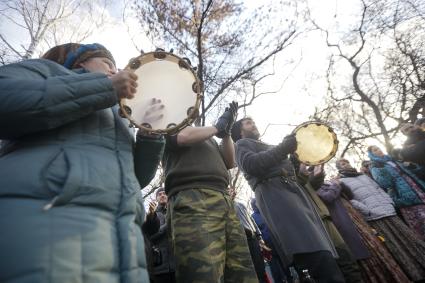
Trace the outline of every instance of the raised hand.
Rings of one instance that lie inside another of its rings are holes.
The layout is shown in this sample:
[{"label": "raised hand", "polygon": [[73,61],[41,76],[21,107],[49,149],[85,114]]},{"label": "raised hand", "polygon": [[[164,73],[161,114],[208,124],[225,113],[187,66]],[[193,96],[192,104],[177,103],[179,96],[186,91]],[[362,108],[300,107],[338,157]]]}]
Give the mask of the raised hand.
[{"label": "raised hand", "polygon": [[217,137],[222,138],[226,136],[229,136],[230,134],[231,129],[236,120],[238,108],[238,103],[234,101],[228,105],[230,106],[226,108],[224,113],[220,116],[215,125],[218,131],[216,135]]},{"label": "raised hand", "polygon": [[316,176],[314,177],[322,175],[324,172],[324,164],[322,164],[314,166],[313,172],[313,176]]},{"label": "raised hand", "polygon": [[306,164],[302,163],[301,163],[299,167],[299,173],[305,176],[309,176],[310,174],[310,172],[309,172]]},{"label": "raised hand", "polygon": [[164,116],[163,111],[164,113],[165,106],[160,99],[153,98],[151,101],[149,106],[144,115],[142,119],[142,123],[152,124],[157,121],[162,119]]},{"label": "raised hand", "polygon": [[232,101],[229,105],[229,107],[228,107],[232,114],[232,119],[228,125],[227,124],[226,130],[225,130],[228,135],[230,135],[232,127],[236,120],[238,111],[238,103],[234,101]]},{"label": "raised hand", "polygon": [[155,213],[157,207],[157,203],[155,202],[150,202],[149,205],[148,214],[147,212],[148,216],[153,216]]}]

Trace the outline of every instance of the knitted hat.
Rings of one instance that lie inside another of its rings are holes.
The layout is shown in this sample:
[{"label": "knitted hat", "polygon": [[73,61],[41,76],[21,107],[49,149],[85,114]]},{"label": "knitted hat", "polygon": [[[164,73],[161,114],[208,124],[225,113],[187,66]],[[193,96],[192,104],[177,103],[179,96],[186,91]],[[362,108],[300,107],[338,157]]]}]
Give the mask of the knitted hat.
[{"label": "knitted hat", "polygon": [[103,45],[97,43],[89,44],[67,43],[68,44],[59,45],[52,48],[45,53],[42,58],[50,60],[62,65],[67,68],[70,69],[80,68],[79,64],[91,58],[98,57],[104,57],[110,59],[115,65],[115,61],[110,51],[106,49]]}]

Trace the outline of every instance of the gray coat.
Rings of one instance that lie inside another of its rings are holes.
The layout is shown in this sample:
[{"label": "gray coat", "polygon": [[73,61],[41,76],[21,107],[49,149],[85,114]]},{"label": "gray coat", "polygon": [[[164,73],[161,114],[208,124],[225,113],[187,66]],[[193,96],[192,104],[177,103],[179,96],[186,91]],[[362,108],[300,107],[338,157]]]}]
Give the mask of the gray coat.
[{"label": "gray coat", "polygon": [[236,148],[237,164],[244,173],[249,184],[255,191],[257,205],[270,231],[280,257],[288,263],[292,262],[292,255],[300,253],[307,253],[327,250],[337,257],[335,249],[319,215],[306,194],[296,181],[293,167],[289,160],[280,152],[278,147],[274,147],[257,140],[247,138],[237,141]]},{"label": "gray coat", "polygon": [[[129,283],[148,282],[143,239],[140,226],[144,218],[140,187],[145,185],[154,174],[163,148],[163,140],[138,140],[135,149],[134,136],[126,121],[119,116],[116,105],[117,97],[111,82],[105,75],[97,73],[78,74],[48,60],[28,60],[19,63],[0,67],[0,139],[5,139],[0,158],[0,282],[22,282]],[[139,183],[134,171],[141,171]]]},{"label": "gray coat", "polygon": [[393,200],[376,182],[366,175],[363,174],[355,177],[344,177],[340,179],[341,183],[351,191],[354,197],[350,201],[354,208],[360,211],[367,221],[375,220],[389,216],[396,215]]},{"label": "gray coat", "polygon": [[156,217],[155,221],[158,221],[159,226],[154,225],[152,219],[150,222],[147,216],[147,218],[143,228],[147,237],[150,242],[151,248],[148,252],[150,252],[152,257],[152,275],[158,275],[175,272],[175,267],[173,251],[168,235],[168,227],[166,219],[167,208],[162,205],[158,205],[155,215]]}]

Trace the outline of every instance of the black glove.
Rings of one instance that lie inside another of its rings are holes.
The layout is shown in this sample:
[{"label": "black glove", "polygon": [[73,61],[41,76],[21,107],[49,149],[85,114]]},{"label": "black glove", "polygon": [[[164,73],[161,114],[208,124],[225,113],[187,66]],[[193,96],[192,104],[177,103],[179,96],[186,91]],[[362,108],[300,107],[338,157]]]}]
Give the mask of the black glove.
[{"label": "black glove", "polygon": [[283,140],[279,145],[280,149],[281,147],[282,152],[284,155],[293,153],[296,151],[297,147],[297,141],[294,133],[290,135],[286,136]]},{"label": "black glove", "polygon": [[231,129],[236,119],[238,108],[238,103],[233,101],[233,102],[228,105],[230,106],[226,108],[224,113],[220,116],[215,125],[218,131],[216,135],[218,138],[222,138],[226,136],[230,135]]}]

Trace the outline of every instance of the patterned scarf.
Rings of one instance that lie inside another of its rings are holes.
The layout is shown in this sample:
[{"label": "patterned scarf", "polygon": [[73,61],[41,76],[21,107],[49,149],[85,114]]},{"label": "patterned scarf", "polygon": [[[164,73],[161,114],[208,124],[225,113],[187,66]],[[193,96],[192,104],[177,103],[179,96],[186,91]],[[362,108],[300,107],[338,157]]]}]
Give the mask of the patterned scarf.
[{"label": "patterned scarf", "polygon": [[385,155],[381,157],[374,155],[372,152],[368,151],[368,155],[375,165],[381,165],[381,167],[385,167],[391,176],[395,179],[401,177],[405,179],[411,187],[413,182],[423,191],[425,191],[425,183],[421,180],[414,174],[399,162],[396,161],[389,156]]}]

